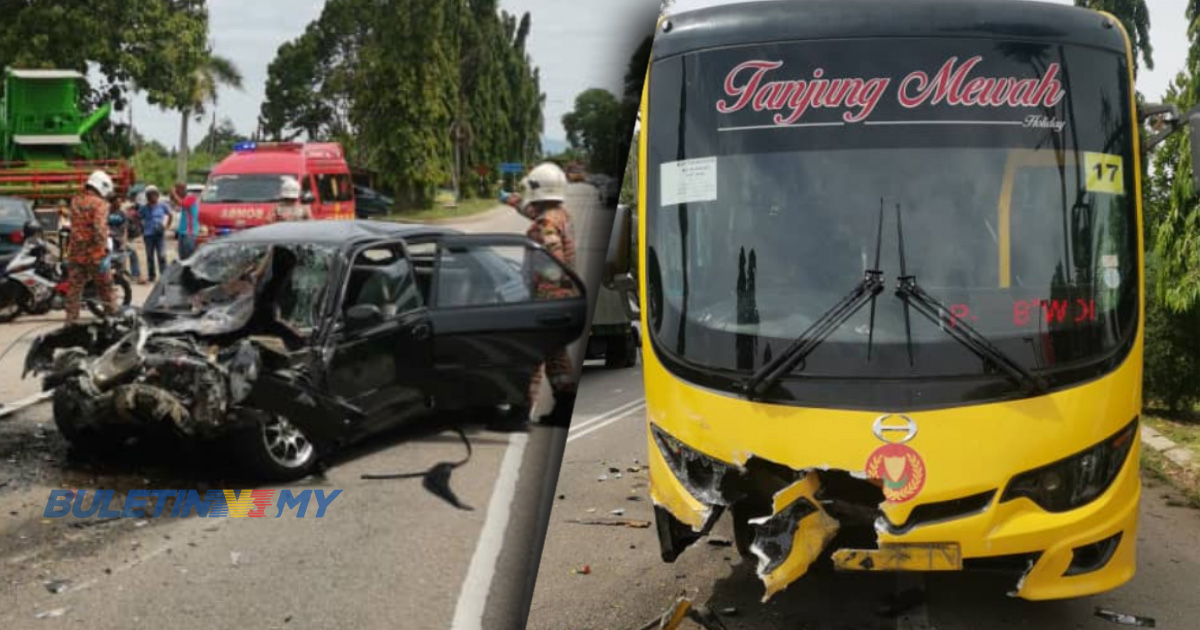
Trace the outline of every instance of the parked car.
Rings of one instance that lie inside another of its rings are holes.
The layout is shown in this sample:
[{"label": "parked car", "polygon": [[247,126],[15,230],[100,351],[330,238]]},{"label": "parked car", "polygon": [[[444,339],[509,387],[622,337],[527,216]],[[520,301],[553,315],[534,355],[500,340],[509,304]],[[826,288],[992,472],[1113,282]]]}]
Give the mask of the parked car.
[{"label": "parked car", "polygon": [[[53,416],[60,431],[76,450],[106,451],[140,431],[166,428],[188,439],[225,439],[261,477],[282,480],[303,477],[325,454],[386,427],[428,416],[433,410],[521,408],[525,405],[529,378],[546,356],[582,335],[587,302],[583,283],[539,245],[519,235],[465,235],[446,229],[368,221],[279,223],[247,230],[203,245],[191,259],[171,266],[140,311],[47,333],[35,341],[26,358],[25,372],[43,374],[43,388],[53,390]],[[566,290],[561,298],[536,299],[532,290],[534,275],[560,277]]]},{"label": "parked car", "polygon": [[380,215],[386,215],[394,205],[394,199],[365,186],[354,186],[357,218],[364,219]]},{"label": "parked car", "polygon": [[0,196],[0,257],[8,258],[20,251],[23,244],[23,228],[30,221],[37,221],[32,202],[21,198],[5,196]]}]

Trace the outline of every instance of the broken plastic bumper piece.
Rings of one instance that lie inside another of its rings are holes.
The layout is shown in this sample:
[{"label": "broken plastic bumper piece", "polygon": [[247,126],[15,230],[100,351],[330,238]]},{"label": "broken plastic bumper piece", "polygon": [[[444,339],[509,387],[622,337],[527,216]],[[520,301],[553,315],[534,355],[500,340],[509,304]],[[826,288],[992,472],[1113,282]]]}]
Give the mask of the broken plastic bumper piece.
[{"label": "broken plastic bumper piece", "polygon": [[817,473],[808,473],[801,479],[775,494],[773,501],[773,512],[771,516],[749,520],[755,532],[751,550],[759,559],[757,573],[766,588],[765,601],[805,574],[839,530],[839,523],[825,512],[815,495],[820,487]]},{"label": "broken plastic bumper piece", "polygon": [[832,558],[835,569],[845,571],[959,571],[963,569],[963,561],[960,546],[956,543],[937,543],[935,544],[884,544],[878,549],[842,549],[834,551]]}]

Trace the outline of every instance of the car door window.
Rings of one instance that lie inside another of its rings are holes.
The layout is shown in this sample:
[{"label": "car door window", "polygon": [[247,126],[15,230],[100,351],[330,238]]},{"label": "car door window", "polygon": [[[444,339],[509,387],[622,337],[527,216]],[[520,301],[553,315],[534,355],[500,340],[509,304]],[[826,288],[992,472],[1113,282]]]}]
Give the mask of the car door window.
[{"label": "car door window", "polygon": [[472,307],[581,297],[582,291],[575,279],[544,250],[516,245],[483,245],[457,246],[439,247],[437,269],[437,293],[436,306],[440,308]]},{"label": "car door window", "polygon": [[352,186],[352,181],[348,175],[316,174],[317,185],[321,200],[326,203],[350,201],[353,197]]},{"label": "car door window", "polygon": [[415,279],[412,266],[400,244],[390,244],[366,249],[358,254],[352,267],[343,303],[343,311],[355,306],[367,304],[376,306],[389,318],[421,308],[425,302]]}]

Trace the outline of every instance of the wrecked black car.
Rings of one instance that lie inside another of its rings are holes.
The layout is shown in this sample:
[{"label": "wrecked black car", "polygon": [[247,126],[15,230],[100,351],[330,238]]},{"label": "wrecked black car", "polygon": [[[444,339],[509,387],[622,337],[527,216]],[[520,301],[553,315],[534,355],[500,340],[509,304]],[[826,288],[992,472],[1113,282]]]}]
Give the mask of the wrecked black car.
[{"label": "wrecked black car", "polygon": [[[581,336],[586,318],[586,292],[579,278],[531,240],[516,235],[467,235],[439,228],[371,222],[322,222],[271,224],[206,244],[191,259],[171,267],[141,309],[103,320],[70,326],[37,338],[26,359],[25,374],[43,374],[43,388],[54,390],[53,414],[60,432],[76,450],[97,451],[117,446],[139,431],[158,427],[194,439],[226,438],[260,476],[282,480],[303,477],[330,450],[385,428],[443,410],[524,410],[529,379],[544,357]],[[533,292],[535,278],[556,277],[567,290],[551,300]]]}]

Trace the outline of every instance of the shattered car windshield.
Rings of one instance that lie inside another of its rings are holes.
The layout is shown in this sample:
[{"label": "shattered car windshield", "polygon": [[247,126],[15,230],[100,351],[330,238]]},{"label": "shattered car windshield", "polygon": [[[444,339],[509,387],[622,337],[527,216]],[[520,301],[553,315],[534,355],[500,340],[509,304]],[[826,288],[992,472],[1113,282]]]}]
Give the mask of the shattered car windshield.
[{"label": "shattered car windshield", "polygon": [[157,313],[188,316],[203,315],[208,316],[217,311],[227,311],[233,320],[247,320],[259,294],[269,290],[275,306],[275,316],[281,321],[300,331],[312,328],[317,320],[320,302],[334,256],[333,248],[309,244],[229,243],[212,243],[202,248],[186,263],[174,267],[147,302],[145,310]]}]

